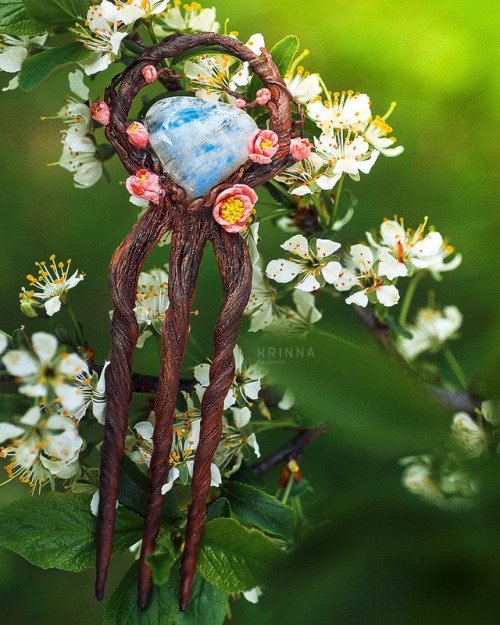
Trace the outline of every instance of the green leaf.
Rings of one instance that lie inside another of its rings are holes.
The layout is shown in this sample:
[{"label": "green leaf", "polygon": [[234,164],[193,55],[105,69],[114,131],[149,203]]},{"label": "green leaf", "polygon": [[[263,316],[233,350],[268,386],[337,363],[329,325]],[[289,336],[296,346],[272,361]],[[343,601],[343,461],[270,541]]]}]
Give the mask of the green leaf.
[{"label": "green leaf", "polygon": [[251,589],[257,585],[260,578],[276,559],[284,555],[273,542],[258,530],[248,530],[242,526],[234,519],[219,518],[206,524],[203,530],[198,558],[197,567],[204,579],[225,592],[233,593]]},{"label": "green leaf", "polygon": [[235,481],[241,483],[247,484],[261,490],[264,490],[266,485],[265,480],[261,477],[256,475],[247,464],[243,462],[239,469],[231,475],[231,481]]},{"label": "green leaf", "polygon": [[292,509],[265,492],[247,484],[230,481],[223,483],[222,492],[230,502],[233,512],[238,516],[250,522],[267,532],[278,535],[286,539],[291,538],[292,530]]},{"label": "green leaf", "polygon": [[414,336],[395,319],[391,315],[387,315],[384,320],[385,323],[397,333],[404,337],[411,340]]},{"label": "green leaf", "polygon": [[137,585],[138,561],[131,566],[111,597],[105,609],[102,625],[171,625],[178,611],[179,576],[176,567],[172,567],[168,582],[161,586],[153,585],[148,605],[145,609],[140,609],[137,604]]},{"label": "green leaf", "polygon": [[209,511],[206,517],[206,523],[218,518],[230,518],[231,514],[231,508],[228,500],[223,497],[221,497],[214,502],[210,507]]},{"label": "green leaf", "polygon": [[146,558],[148,564],[152,570],[154,583],[160,586],[168,582],[170,574],[170,570],[175,560],[175,554],[172,542],[168,533],[164,533],[156,542],[154,553]]},{"label": "green leaf", "polygon": [[25,333],[23,329],[17,329],[13,331],[12,337],[12,341],[13,349],[16,350],[23,349],[30,350],[30,345]]},{"label": "green leaf", "polygon": [[[279,71],[281,76],[285,77],[291,66],[294,58],[298,50],[299,45],[299,41],[297,37],[293,35],[288,35],[274,46],[271,51],[272,58]],[[247,90],[247,98],[251,101],[255,100],[257,91],[264,86],[261,80],[254,74]]]},{"label": "green leaf", "polygon": [[86,49],[80,42],[74,42],[49,49],[26,59],[23,64],[19,76],[19,84],[23,90],[29,91],[40,84],[51,75],[55,72],[67,66],[84,60],[94,53]]},{"label": "green leaf", "polygon": [[41,23],[28,17],[23,0],[2,0],[0,7],[0,33],[7,35],[21,36],[24,35],[39,35],[45,33],[49,29],[46,24]]},{"label": "green leaf", "polygon": [[32,402],[28,401],[27,399],[15,394],[0,394],[0,421],[10,421],[14,415],[22,415],[26,413],[32,405]]},{"label": "green leaf", "polygon": [[[146,511],[148,493],[149,481],[147,477],[128,456],[124,455],[121,461],[121,467],[119,481],[118,499],[121,504],[140,515],[144,516]],[[178,508],[175,496],[172,492],[168,492],[165,497],[162,516],[165,520],[170,521],[178,519],[182,516]]]},{"label": "green leaf", "polygon": [[176,625],[222,625],[226,619],[227,613],[226,611],[228,598],[226,593],[208,582],[197,572],[194,579],[191,591],[191,598],[187,610],[183,613],[179,613],[175,621]]},{"label": "green leaf", "polygon": [[[44,569],[55,568],[68,571],[81,571],[95,566],[95,535],[96,519],[90,511],[90,496],[81,494],[48,493],[43,495],[30,497],[16,501],[0,510],[0,545],[17,553],[33,564]],[[140,539],[142,532],[142,518],[120,506],[117,511],[114,534],[113,555],[118,555]]]},{"label": "green leaf", "polygon": [[24,4],[26,9],[27,14],[30,18],[49,25],[61,27],[67,26],[71,27],[75,26],[75,22],[84,18],[90,5],[90,1],[85,0],[24,0]]}]

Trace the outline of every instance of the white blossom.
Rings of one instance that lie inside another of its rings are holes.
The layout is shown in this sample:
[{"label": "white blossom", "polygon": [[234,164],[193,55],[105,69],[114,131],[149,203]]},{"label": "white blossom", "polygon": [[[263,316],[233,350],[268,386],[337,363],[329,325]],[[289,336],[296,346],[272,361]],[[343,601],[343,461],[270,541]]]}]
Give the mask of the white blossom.
[{"label": "white blossom", "polygon": [[61,309],[62,304],[66,303],[69,290],[73,288],[84,279],[84,273],[77,270],[70,276],[71,259],[68,259],[65,268],[64,263],[60,262],[56,264],[55,255],[51,255],[49,265],[44,261],[35,263],[39,268],[37,277],[30,274],[26,277],[30,282],[30,292],[23,287],[20,296],[23,303],[28,298],[31,304],[36,303],[42,303],[48,316],[52,316]]},{"label": "white blossom", "polygon": [[457,306],[446,306],[442,311],[430,308],[423,308],[418,311],[413,325],[407,324],[406,328],[412,335],[411,339],[401,337],[398,342],[398,349],[403,356],[408,360],[412,360],[425,351],[429,350],[435,352],[439,350],[445,342],[456,337],[456,333],[462,325],[463,317]]},{"label": "white blossom", "polygon": [[481,413],[486,421],[495,427],[500,427],[500,400],[487,400],[482,402],[481,407]]},{"label": "white blossom", "polygon": [[255,265],[252,280],[252,289],[249,301],[245,309],[245,314],[249,316],[250,322],[250,327],[249,331],[254,332],[263,329],[272,322],[276,309],[276,291],[270,286],[261,269],[258,265]]},{"label": "white blossom", "polygon": [[54,163],[73,173],[73,180],[77,188],[86,188],[94,185],[101,177],[103,172],[102,161],[96,157],[97,148],[90,137],[83,137],[79,142],[77,150],[73,150],[68,144],[63,143],[63,152],[58,162]]},{"label": "white blossom", "polygon": [[386,121],[396,106],[394,101],[387,112],[383,117],[377,116],[368,120],[362,129],[366,140],[377,150],[387,157],[394,157],[400,155],[404,150],[404,146],[398,146],[394,147],[395,137],[387,137],[388,134],[392,133],[392,128],[388,125]]},{"label": "white blossom", "polygon": [[452,442],[454,446],[454,450],[451,455],[459,461],[477,458],[487,453],[487,442],[484,430],[465,412],[459,412],[454,415],[451,428],[452,432]]},{"label": "white blossom", "polygon": [[19,389],[21,393],[31,397],[46,397],[53,393],[57,394],[58,386],[71,380],[86,369],[86,363],[76,354],[59,353],[57,339],[53,336],[44,332],[37,332],[31,336],[32,350],[10,350],[2,357],[2,361],[9,373],[17,378],[21,385]]},{"label": "white blossom", "polygon": [[45,481],[53,482],[53,478],[69,479],[77,473],[79,467],[78,458],[83,442],[72,420],[60,415],[49,415],[42,413],[38,407],[34,407],[18,420],[18,425],[7,423],[0,423],[0,444],[7,444],[0,448],[0,457],[12,458],[12,462],[5,467],[11,480],[16,478],[20,481],[28,484],[32,493],[36,490],[40,491]]},{"label": "white blossom", "polygon": [[[261,386],[261,379],[266,374],[260,365],[246,363],[242,350],[239,346],[235,346],[233,353],[235,361],[235,372],[233,382],[224,401],[224,411],[237,402],[245,404],[249,403],[253,400],[257,399]],[[210,367],[210,363],[204,363],[195,367],[194,372],[194,376],[197,381],[202,387],[208,388],[210,380],[209,375]]]},{"label": "white blossom", "polygon": [[241,408],[232,407],[231,410],[232,415],[231,420],[223,416],[223,428],[221,440],[218,448],[214,457],[215,462],[220,469],[224,471],[225,477],[229,476],[238,470],[247,453],[248,448],[252,448],[256,457],[260,457],[260,449],[255,434],[247,428],[252,416],[249,408],[245,406]]},{"label": "white blossom", "polygon": [[260,586],[257,586],[248,591],[243,591],[242,594],[245,599],[251,603],[255,604],[259,602],[260,597],[264,594]]},{"label": "white blossom", "polygon": [[175,2],[174,6],[170,6],[167,10],[154,24],[155,30],[161,37],[168,33],[181,31],[188,32],[218,32],[220,26],[216,19],[216,12],[215,7],[209,8],[203,8],[198,2],[193,2],[189,5],[179,2]]},{"label": "white blossom", "polygon": [[105,420],[106,403],[105,384],[105,373],[110,362],[106,361],[99,376],[95,371],[91,374],[86,364],[82,371],[73,376],[72,384],[61,383],[57,389],[58,395],[57,399],[63,410],[63,415],[69,415],[78,422],[85,415],[89,407],[92,409],[92,413],[96,419],[100,424],[104,424]]},{"label": "white blossom", "polygon": [[250,257],[252,264],[255,268],[256,264],[259,260],[259,253],[258,249],[259,237],[259,222],[254,222],[246,227],[243,232],[240,233],[242,237],[246,243],[249,251]]},{"label": "white blossom", "polygon": [[399,464],[406,466],[402,476],[402,484],[409,492],[418,496],[430,503],[436,504],[441,507],[445,507],[445,499],[443,494],[440,490],[432,466],[432,461],[430,456],[421,456],[419,457],[410,457],[402,459]]},{"label": "white blossom", "polygon": [[328,163],[326,171],[316,179],[316,183],[321,189],[331,190],[345,173],[356,181],[360,179],[360,173],[369,174],[380,153],[376,150],[370,150],[370,146],[363,134],[344,134],[342,130],[334,130],[322,134],[320,138],[314,138],[316,150],[320,157]]},{"label": "white blossom", "polygon": [[389,279],[408,276],[419,270],[427,270],[436,275],[443,271],[453,270],[460,264],[462,257],[458,254],[448,263],[443,262],[454,252],[453,248],[445,244],[440,233],[432,230],[424,235],[427,217],[416,230],[405,229],[403,220],[391,220],[385,219],[379,230],[380,238],[377,242],[370,233],[366,233],[367,239],[372,246],[382,252],[387,252],[381,261],[379,267]]},{"label": "white blossom", "polygon": [[187,61],[184,66],[184,73],[190,80],[190,90],[196,89],[196,95],[204,99],[213,100],[221,100],[226,102],[233,103],[235,98],[224,91],[223,87],[235,92],[244,87],[250,82],[250,75],[248,62],[241,62],[231,57],[224,55],[219,56],[202,56],[194,61]]},{"label": "white blossom", "polygon": [[272,334],[288,336],[293,335],[298,337],[303,336],[313,330],[313,325],[322,318],[322,315],[316,307],[315,303],[316,299],[313,293],[295,289],[291,295],[296,309],[286,306],[280,308],[274,316],[272,321],[265,329]]},{"label": "white blossom", "polygon": [[285,78],[285,82],[289,90],[292,94],[299,102],[304,103],[309,102],[321,94],[322,88],[318,74],[305,71],[304,67],[299,66],[295,69],[293,69],[286,74]]},{"label": "white blossom", "polygon": [[319,96],[313,99],[307,106],[306,113],[324,132],[331,132],[336,129],[350,128],[354,130],[362,130],[370,119],[371,115],[370,107],[371,103],[367,94],[355,93],[351,91],[335,93],[333,102],[330,98],[324,102]]},{"label": "white blossom", "polygon": [[329,166],[329,162],[313,151],[309,158],[303,160],[296,163],[288,168],[280,175],[275,179],[291,186],[290,193],[293,195],[302,196],[317,193],[321,191],[321,189],[317,182],[323,175]]},{"label": "white blossom", "polygon": [[[136,304],[134,311],[139,326],[140,332],[137,347],[142,347],[147,339],[155,332],[161,334],[165,313],[169,306],[168,289],[168,272],[160,268],[155,268],[146,272],[141,272],[139,276],[136,300]],[[168,265],[164,266],[168,271]]]},{"label": "white blossom", "polygon": [[289,259],[279,259],[271,261],[266,267],[266,276],[280,283],[286,283],[298,276],[300,280],[295,284],[295,288],[310,292],[318,289],[326,282],[332,284],[337,279],[342,268],[338,260],[328,260],[340,247],[339,243],[326,239],[314,239],[309,242],[303,235],[296,234],[280,246],[293,254]]},{"label": "white blossom", "polygon": [[113,22],[117,16],[123,24],[129,25],[140,19],[146,19],[160,14],[167,8],[168,0],[115,0],[115,2],[104,0],[100,6],[103,16]]},{"label": "white blossom", "polygon": [[9,344],[8,338],[6,334],[4,332],[0,331],[0,355],[6,350]]},{"label": "white blossom", "polygon": [[345,259],[346,267],[342,269],[334,283],[335,288],[340,291],[348,291],[352,289],[356,289],[345,301],[347,305],[355,304],[365,308],[369,302],[374,303],[378,302],[384,306],[391,307],[399,302],[399,292],[395,285],[387,284],[387,277],[379,267],[379,263],[383,256],[375,256],[371,248],[363,244],[352,245]]},{"label": "white blossom", "polygon": [[120,15],[121,8],[108,1],[104,0],[100,5],[91,5],[88,9],[84,28],[78,34],[77,41],[81,41],[85,48],[94,52],[90,59],[80,62],[87,76],[103,71],[120,56],[120,48],[122,40],[127,36],[128,32],[119,30],[121,26]]},{"label": "white blossom", "polygon": [[[21,69],[23,61],[29,56],[33,44],[43,45],[46,41],[48,34],[32,37],[28,36],[21,36],[17,37],[6,35],[0,35],[0,70],[4,71],[8,73],[17,74]],[[16,89],[20,81],[17,75],[9,82],[8,86],[1,90],[5,91]]]}]

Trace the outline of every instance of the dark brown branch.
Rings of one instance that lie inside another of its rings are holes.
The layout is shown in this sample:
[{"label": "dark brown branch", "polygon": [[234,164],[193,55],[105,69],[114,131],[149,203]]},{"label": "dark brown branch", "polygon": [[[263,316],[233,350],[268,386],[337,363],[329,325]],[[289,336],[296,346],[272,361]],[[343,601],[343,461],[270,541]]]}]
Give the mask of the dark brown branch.
[{"label": "dark brown branch", "polygon": [[307,446],[313,442],[318,436],[327,432],[327,427],[324,425],[320,425],[314,428],[306,429],[301,430],[294,439],[269,456],[249,467],[255,475],[261,476],[271,471],[272,469],[286,461],[295,460],[299,462],[302,457]]}]

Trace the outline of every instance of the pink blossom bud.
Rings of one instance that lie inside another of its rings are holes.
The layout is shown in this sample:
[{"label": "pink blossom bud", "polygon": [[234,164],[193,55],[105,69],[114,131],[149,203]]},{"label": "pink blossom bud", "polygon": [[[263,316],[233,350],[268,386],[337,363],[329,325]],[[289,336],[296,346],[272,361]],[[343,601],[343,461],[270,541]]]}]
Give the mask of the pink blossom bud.
[{"label": "pink blossom bud", "polygon": [[145,80],[148,84],[153,82],[157,80],[158,75],[157,71],[154,66],[150,65],[147,66],[142,69],[142,74]]},{"label": "pink blossom bud", "polygon": [[257,201],[257,195],[253,189],[246,185],[242,184],[237,184],[220,193],[217,197],[213,210],[214,219],[228,232],[243,232],[246,228],[246,223],[253,211],[253,207]]},{"label": "pink blossom bud", "polygon": [[271,158],[275,155],[278,149],[278,136],[273,131],[267,130],[258,130],[249,138],[248,142],[249,158],[253,161],[260,164],[268,164],[271,162]]},{"label": "pink blossom bud", "polygon": [[311,153],[311,145],[308,139],[300,137],[292,141],[291,146],[291,154],[295,161],[300,161],[309,157]]},{"label": "pink blossom bud", "polygon": [[136,147],[141,148],[145,148],[149,141],[149,135],[147,130],[144,125],[138,122],[135,122],[127,128],[127,132],[129,137],[129,142]]},{"label": "pink blossom bud", "polygon": [[159,176],[145,169],[142,169],[137,172],[135,176],[130,176],[126,181],[126,187],[130,194],[136,197],[144,199],[152,202],[157,203],[160,197],[161,191]]},{"label": "pink blossom bud", "polygon": [[238,108],[242,108],[246,107],[247,103],[242,99],[238,98],[233,102],[234,106]]},{"label": "pink blossom bud", "polygon": [[256,92],[256,102],[257,102],[261,105],[265,105],[271,98],[271,94],[270,90],[266,88],[263,88]]},{"label": "pink blossom bud", "polygon": [[110,111],[108,106],[104,101],[99,101],[92,104],[91,108],[92,118],[96,121],[100,123],[105,126],[109,124],[110,118]]}]

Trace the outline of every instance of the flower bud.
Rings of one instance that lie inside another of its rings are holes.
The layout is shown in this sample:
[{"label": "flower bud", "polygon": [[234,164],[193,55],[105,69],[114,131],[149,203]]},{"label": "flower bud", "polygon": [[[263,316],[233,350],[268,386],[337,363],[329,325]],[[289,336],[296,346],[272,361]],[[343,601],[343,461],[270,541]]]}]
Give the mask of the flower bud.
[{"label": "flower bud", "polygon": [[135,122],[127,128],[127,133],[129,137],[129,142],[136,147],[141,148],[145,148],[149,141],[149,135],[147,130],[144,125],[138,122]]},{"label": "flower bud", "polygon": [[92,104],[91,108],[92,118],[96,121],[105,126],[109,124],[110,118],[110,111],[108,106],[104,101],[99,101]]},{"label": "flower bud", "polygon": [[157,71],[153,65],[149,65],[145,67],[144,67],[142,71],[142,75],[143,75],[145,81],[149,84],[157,80],[158,75]]},{"label": "flower bud", "polygon": [[271,159],[276,153],[279,147],[278,140],[278,136],[273,131],[267,130],[258,130],[249,138],[248,143],[249,156],[250,160],[260,164],[267,164],[271,163]]},{"label": "flower bud", "polygon": [[271,98],[271,94],[270,90],[266,88],[263,88],[256,92],[256,101],[261,105],[265,105]]},{"label": "flower bud", "polygon": [[311,153],[311,145],[308,139],[300,137],[291,142],[291,154],[295,161],[300,161],[309,157]]}]

